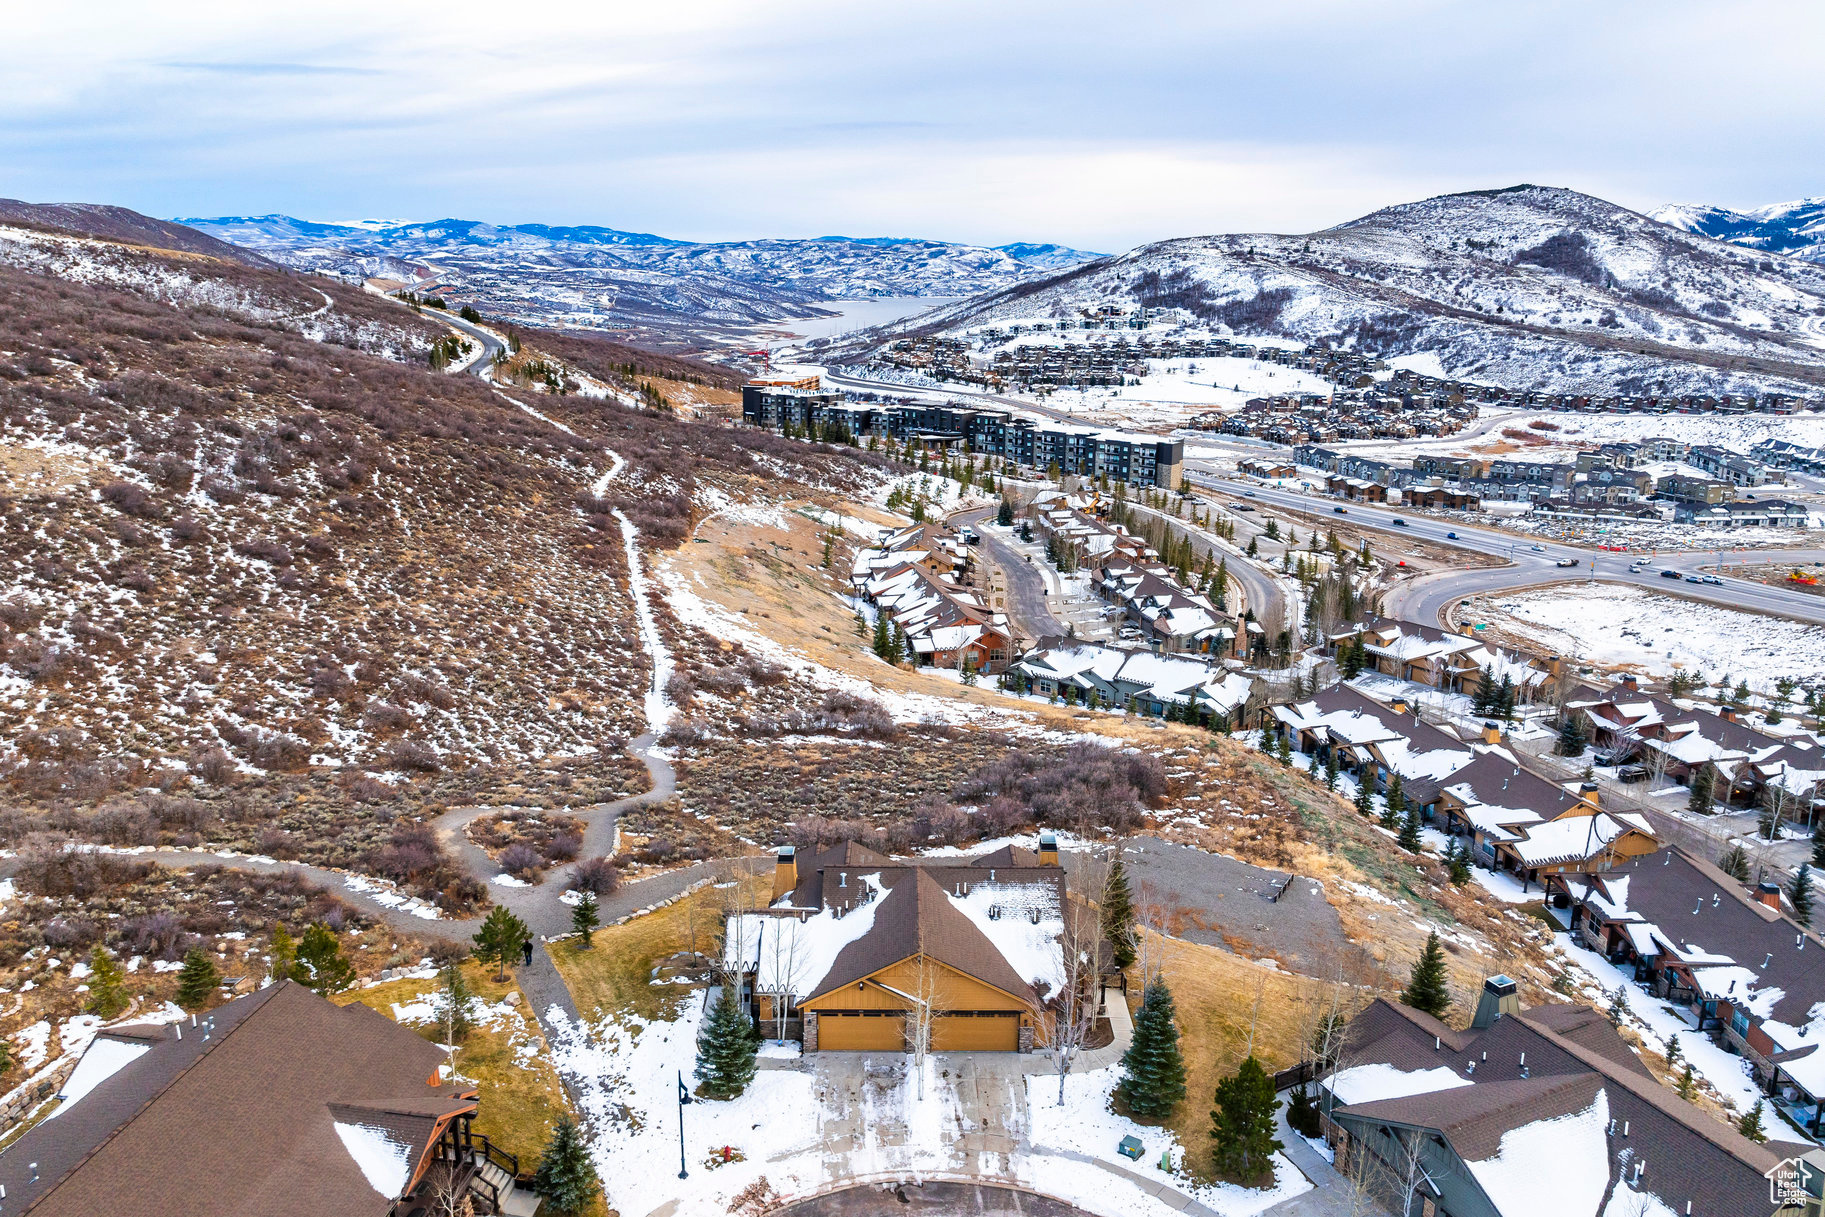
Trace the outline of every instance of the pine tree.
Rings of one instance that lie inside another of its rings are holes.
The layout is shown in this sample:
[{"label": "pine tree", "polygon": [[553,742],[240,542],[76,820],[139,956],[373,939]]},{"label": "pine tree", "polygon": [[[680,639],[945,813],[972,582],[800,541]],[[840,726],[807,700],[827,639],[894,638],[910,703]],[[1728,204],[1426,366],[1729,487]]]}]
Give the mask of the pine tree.
[{"label": "pine tree", "polygon": [[544,1198],[546,1208],[565,1217],[581,1213],[588,1207],[600,1189],[600,1184],[589,1154],[579,1134],[577,1125],[569,1114],[562,1114],[559,1118],[543,1151],[533,1179],[533,1190]]},{"label": "pine tree", "polygon": [[1135,1115],[1152,1118],[1168,1117],[1186,1093],[1186,1071],[1180,1048],[1175,1008],[1171,993],[1163,977],[1156,976],[1147,983],[1135,1021],[1132,1042],[1122,1058],[1123,1079],[1118,1086],[1124,1101]]},{"label": "pine tree", "polygon": [[1690,1102],[1696,1095],[1696,1084],[1693,1065],[1688,1061],[1685,1065],[1676,1088],[1679,1098]]},{"label": "pine tree", "polygon": [[477,958],[484,962],[495,962],[498,966],[497,981],[506,981],[508,965],[529,937],[529,932],[524,922],[503,906],[497,905],[488,915],[479,931],[473,936]]},{"label": "pine tree", "polygon": [[186,955],[180,972],[177,999],[179,1005],[188,1010],[197,1010],[205,1005],[219,984],[219,975],[213,962],[201,947],[193,947]]},{"label": "pine tree", "polygon": [[735,983],[725,982],[721,988],[721,996],[700,1029],[697,1040],[697,1059],[695,1074],[708,1094],[719,1099],[729,1099],[741,1094],[752,1079],[757,1068],[758,1039],[751,1020],[739,1009]]},{"label": "pine tree", "polygon": [[1448,856],[1449,879],[1456,886],[1462,886],[1468,883],[1472,878],[1470,853],[1468,847],[1461,841],[1455,841]]},{"label": "pine tree", "polygon": [[1111,945],[1112,961],[1118,969],[1124,970],[1133,964],[1135,957],[1135,912],[1123,862],[1118,854],[1111,867],[1101,900],[1101,930]]},{"label": "pine tree", "polygon": [[997,513],[997,524],[1003,527],[1008,527],[1012,525],[1014,520],[1014,510],[1011,502],[1004,498],[999,507]]},{"label": "pine tree", "polygon": [[269,947],[270,962],[269,973],[274,982],[296,978],[297,962],[296,943],[282,923],[275,923]]},{"label": "pine tree", "polygon": [[1388,785],[1384,795],[1384,806],[1379,821],[1381,827],[1392,830],[1397,828],[1405,809],[1405,800],[1400,774],[1392,773],[1389,778]]},{"label": "pine tree", "polygon": [[1758,1099],[1752,1109],[1740,1119],[1737,1125],[1737,1132],[1749,1140],[1758,1143],[1765,1143],[1768,1139],[1763,1123],[1764,1100]]},{"label": "pine tree", "polygon": [[1373,797],[1373,780],[1366,768],[1357,775],[1357,787],[1354,802],[1356,809],[1363,817],[1368,818],[1374,814]]},{"label": "pine tree", "polygon": [[83,1010],[106,1021],[116,1017],[128,1007],[129,1000],[125,991],[124,974],[117,960],[99,943],[91,952],[89,986],[90,996]]},{"label": "pine tree", "polygon": [[1219,1177],[1247,1186],[1261,1186],[1272,1179],[1271,1155],[1283,1145],[1274,1137],[1276,1100],[1272,1080],[1252,1054],[1243,1061],[1237,1073],[1218,1084],[1215,1094],[1216,1108],[1211,1111],[1214,1166]]},{"label": "pine tree", "polygon": [[1410,804],[1406,810],[1397,839],[1402,848],[1413,853],[1421,852],[1422,841],[1420,812],[1418,806]]},{"label": "pine tree", "polygon": [[1690,813],[1709,816],[1713,813],[1716,772],[1711,763],[1706,761],[1692,777],[1687,809]]},{"label": "pine tree", "polygon": [[1409,984],[1400,996],[1401,1002],[1416,1010],[1441,1018],[1450,1009],[1451,1001],[1447,983],[1446,965],[1442,946],[1437,932],[1433,931],[1429,935],[1425,948],[1411,970]]},{"label": "pine tree", "polygon": [[873,636],[873,651],[880,658],[887,659],[890,651],[890,639],[888,628],[887,616],[885,612],[877,611]]},{"label": "pine tree", "polygon": [[298,947],[295,973],[300,981],[324,996],[345,990],[351,986],[355,978],[353,967],[342,954],[340,943],[334,931],[320,921],[308,926]]},{"label": "pine tree", "polygon": [[1718,859],[1719,868],[1727,874],[1741,882],[1747,883],[1751,876],[1750,859],[1741,844],[1735,844]]},{"label": "pine tree", "polygon": [[1814,843],[1812,849],[1810,861],[1811,865],[1817,868],[1825,869],[1825,831],[1815,830]]},{"label": "pine tree", "polygon": [[1561,721],[1557,749],[1559,755],[1566,757],[1581,757],[1589,744],[1582,715],[1573,711],[1567,711]]},{"label": "pine tree", "polygon": [[581,936],[583,949],[591,949],[593,931],[599,924],[599,908],[593,893],[584,892],[572,910],[572,929]]},{"label": "pine tree", "polygon": [[1810,927],[1813,911],[1812,871],[1809,863],[1802,863],[1797,869],[1789,886],[1787,894],[1792,905],[1794,918],[1801,926]]},{"label": "pine tree", "polygon": [[461,1044],[467,1037],[473,1026],[471,1007],[473,994],[457,962],[453,961],[443,967],[441,978],[442,985],[435,1000],[438,1024],[444,1031],[447,1043],[453,1045]]},{"label": "pine tree", "polygon": [[1327,790],[1335,791],[1339,783],[1340,772],[1335,750],[1327,749],[1323,770],[1324,776],[1324,784]]}]

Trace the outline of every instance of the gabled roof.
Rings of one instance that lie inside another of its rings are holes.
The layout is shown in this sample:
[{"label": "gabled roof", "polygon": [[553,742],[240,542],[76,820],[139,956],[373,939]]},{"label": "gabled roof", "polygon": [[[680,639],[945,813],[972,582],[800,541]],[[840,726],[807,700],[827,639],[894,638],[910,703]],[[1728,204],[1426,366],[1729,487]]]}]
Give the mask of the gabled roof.
[{"label": "gabled roof", "polygon": [[890,889],[875,912],[873,929],[843,949],[817,989],[805,1000],[813,1000],[920,953],[1020,999],[1032,999],[1032,989],[988,938],[954,905],[935,879],[922,868],[912,868],[909,875]]},{"label": "gabled roof", "polygon": [[417,1170],[437,1120],[474,1107],[473,1092],[433,1085],[445,1053],[422,1037],[358,1003],[340,1007],[287,980],[217,1008],[193,1026],[117,1029],[97,1038],[127,1039],[150,1045],[0,1155],[0,1178],[9,1212],[31,1212],[36,1217],[83,1217],[130,1210],[137,1217],[286,1217],[302,1211],[383,1217],[395,1197],[377,1191],[337,1131],[341,1110],[357,1125],[380,1129],[402,1157],[405,1180]]}]

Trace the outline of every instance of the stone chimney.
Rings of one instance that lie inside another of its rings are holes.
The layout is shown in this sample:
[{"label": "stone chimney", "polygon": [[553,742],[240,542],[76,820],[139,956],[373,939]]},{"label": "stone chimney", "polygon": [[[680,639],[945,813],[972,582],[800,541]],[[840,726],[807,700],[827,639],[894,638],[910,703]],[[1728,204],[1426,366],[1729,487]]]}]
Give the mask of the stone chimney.
[{"label": "stone chimney", "polygon": [[1516,1015],[1521,1012],[1516,983],[1505,975],[1499,974],[1486,978],[1471,1027],[1472,1031],[1485,1029],[1505,1015]]},{"label": "stone chimney", "polygon": [[798,884],[795,847],[788,845],[779,847],[776,854],[776,862],[771,903],[794,891]]},{"label": "stone chimney", "polygon": [[1490,745],[1500,744],[1502,740],[1502,732],[1499,724],[1493,721],[1485,721],[1482,726],[1481,737],[1484,743]]},{"label": "stone chimney", "polygon": [[1038,859],[1039,864],[1043,866],[1059,866],[1059,856],[1057,842],[1055,833],[1049,830],[1041,833],[1039,838]]},{"label": "stone chimney", "polygon": [[1757,884],[1753,894],[1757,901],[1777,911],[1782,910],[1782,889],[1775,881],[1764,879]]}]

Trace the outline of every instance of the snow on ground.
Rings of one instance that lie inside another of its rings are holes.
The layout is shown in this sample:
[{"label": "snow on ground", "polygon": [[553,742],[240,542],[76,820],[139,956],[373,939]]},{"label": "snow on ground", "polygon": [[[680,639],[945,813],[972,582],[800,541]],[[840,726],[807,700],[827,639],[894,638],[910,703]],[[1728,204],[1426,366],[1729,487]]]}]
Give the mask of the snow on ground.
[{"label": "snow on ground", "polygon": [[1529,592],[1476,598],[1460,617],[1468,622],[1486,622],[1509,634],[1525,638],[1539,648],[1605,665],[1628,666],[1662,678],[1679,668],[1700,671],[1714,681],[1728,674],[1732,683],[1747,679],[1753,688],[1772,689],[1777,679],[1814,668],[1818,655],[1825,650],[1825,628],[1706,605],[1626,587],[1579,584]]},{"label": "snow on ground", "polygon": [[1474,880],[1498,900],[1508,903],[1523,903],[1538,902],[1544,899],[1543,890],[1536,888],[1524,889],[1521,882],[1508,873],[1488,870],[1474,865],[1471,869]]},{"label": "snow on ground", "polygon": [[[1195,1200],[1228,1217],[1249,1217],[1312,1189],[1312,1184],[1281,1154],[1274,1155],[1275,1185],[1258,1191],[1229,1184],[1196,1184],[1179,1174],[1159,1169],[1164,1154],[1176,1169],[1182,1163],[1184,1151],[1171,1130],[1155,1126],[1143,1126],[1110,1110],[1110,1095],[1120,1079],[1119,1067],[1109,1067],[1065,1076],[1065,1103],[1059,1106],[1057,1075],[1031,1075],[1026,1079],[1031,1141],[1036,1151],[1052,1150],[1089,1156],[1121,1166],[1125,1170],[1191,1195]],[[1145,1146],[1140,1159],[1132,1163],[1116,1154],[1116,1148],[1124,1136],[1136,1136]],[[1096,1211],[1102,1211],[1093,1192],[1081,1201]],[[1111,1176],[1103,1174],[1104,1187],[1115,1182]]]},{"label": "snow on ground", "polygon": [[1664,1056],[1667,1042],[1677,1037],[1682,1059],[1691,1063],[1697,1076],[1710,1084],[1728,1102],[1744,1113],[1763,1097],[1748,1072],[1748,1062],[1715,1044],[1708,1035],[1695,1030],[1682,1014],[1637,986],[1631,975],[1609,963],[1601,955],[1578,946],[1567,932],[1553,935],[1554,947],[1593,982],[1583,989],[1581,998],[1595,1007],[1607,1010],[1619,989],[1627,1002],[1626,1024],[1634,1027],[1648,1044]]},{"label": "snow on ground", "polygon": [[397,908],[419,919],[434,920],[443,917],[442,911],[435,906],[401,892],[389,882],[362,875],[346,874],[342,878],[345,887],[383,906]]}]

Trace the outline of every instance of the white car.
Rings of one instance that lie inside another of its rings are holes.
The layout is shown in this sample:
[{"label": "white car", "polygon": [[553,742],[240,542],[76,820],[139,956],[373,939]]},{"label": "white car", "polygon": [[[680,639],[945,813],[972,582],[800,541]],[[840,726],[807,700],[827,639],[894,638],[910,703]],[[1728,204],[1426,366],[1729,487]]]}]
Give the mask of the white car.
[{"label": "white car", "polygon": [[1532,552],[1545,552],[1545,547],[1542,545],[1536,544],[1529,547]]}]

